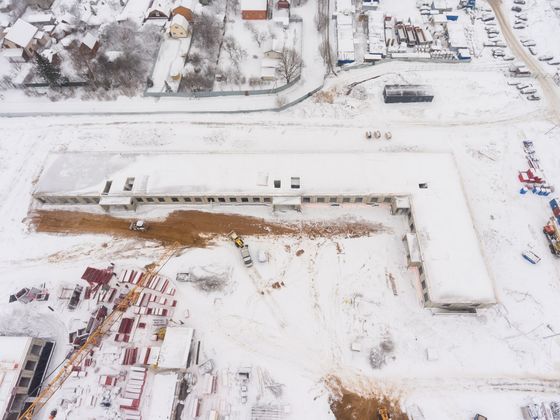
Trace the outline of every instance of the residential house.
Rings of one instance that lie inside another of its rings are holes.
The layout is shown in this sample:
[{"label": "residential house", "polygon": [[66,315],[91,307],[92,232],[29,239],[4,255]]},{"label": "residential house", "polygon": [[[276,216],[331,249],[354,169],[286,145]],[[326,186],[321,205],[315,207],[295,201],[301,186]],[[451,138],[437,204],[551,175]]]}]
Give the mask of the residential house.
[{"label": "residential house", "polygon": [[241,10],[242,19],[247,20],[264,20],[268,19],[268,0],[241,0],[240,4]]},{"label": "residential house", "polygon": [[173,6],[171,13],[173,17],[177,15],[181,15],[185,18],[190,22],[193,22],[193,14],[194,4],[193,0],[177,0]]},{"label": "residential house", "polygon": [[1,53],[0,55],[11,63],[23,63],[27,61],[27,59],[22,48],[11,48],[9,49],[4,49]]},{"label": "residential house", "polygon": [[282,57],[282,52],[284,45],[283,46],[283,41],[278,39],[273,39],[268,42],[265,46],[264,51],[264,55],[266,58],[273,59],[278,59]]},{"label": "residential house", "polygon": [[81,53],[86,54],[92,55],[92,56],[96,54],[99,48],[100,44],[98,38],[90,33],[87,33],[83,38],[79,47]]},{"label": "residential house", "polygon": [[28,59],[33,57],[39,43],[35,37],[39,31],[38,28],[19,18],[12,26],[7,29],[3,42],[3,47],[7,49],[15,48],[16,49],[23,49],[24,56]]},{"label": "residential house", "polygon": [[46,10],[50,9],[52,5],[54,2],[54,0],[27,0],[27,4],[28,6],[37,7]]},{"label": "residential house", "polygon": [[188,20],[184,16],[180,14],[175,14],[177,15],[173,16],[169,30],[170,36],[173,38],[187,38],[190,34],[190,26]]},{"label": "residential house", "polygon": [[168,20],[171,15],[171,6],[169,1],[165,0],[152,0],[149,7],[146,11],[144,20],[155,19],[161,19]]}]

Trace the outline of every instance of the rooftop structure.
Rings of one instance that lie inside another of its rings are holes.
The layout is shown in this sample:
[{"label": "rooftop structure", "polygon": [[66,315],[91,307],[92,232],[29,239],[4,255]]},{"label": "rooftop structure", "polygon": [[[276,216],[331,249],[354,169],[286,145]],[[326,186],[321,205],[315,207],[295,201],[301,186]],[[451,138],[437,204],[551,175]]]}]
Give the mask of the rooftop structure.
[{"label": "rooftop structure", "polygon": [[149,409],[147,419],[154,420],[171,420],[173,411],[177,385],[178,379],[178,373],[160,373],[155,375],[152,388],[157,391],[158,399],[152,399]]},{"label": "rooftop structure", "polygon": [[158,367],[161,369],[169,369],[186,370],[192,339],[195,331],[191,328],[183,327],[170,327],[167,328],[164,340],[161,349],[158,362]]},{"label": "rooftop structure", "polygon": [[[409,209],[404,211],[410,218],[411,230],[416,236],[423,263],[421,277],[425,278],[425,305],[430,306],[476,307],[490,305],[495,301],[493,287],[482,255],[452,154],[400,153],[321,154],[321,166],[316,165],[318,154],[294,153],[278,154],[260,154],[148,153],[144,154],[74,153],[50,154],[33,195],[44,204],[95,204],[107,209],[115,207],[133,209],[137,204],[222,204],[286,206],[296,208],[313,203],[337,204],[390,202],[396,197],[409,197]],[[335,176],[330,168],[337,168]]]}]

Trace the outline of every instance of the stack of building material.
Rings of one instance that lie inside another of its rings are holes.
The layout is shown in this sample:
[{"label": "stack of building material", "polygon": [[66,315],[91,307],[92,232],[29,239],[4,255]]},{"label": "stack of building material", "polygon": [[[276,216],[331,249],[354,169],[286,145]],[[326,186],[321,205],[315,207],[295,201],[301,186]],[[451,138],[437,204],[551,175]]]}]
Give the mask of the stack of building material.
[{"label": "stack of building material", "polygon": [[523,147],[528,164],[529,169],[525,171],[519,171],[518,178],[523,185],[520,191],[521,194],[525,194],[529,191],[531,191],[535,194],[545,196],[550,195],[554,190],[553,186],[547,183],[544,173],[540,166],[540,160],[537,158],[532,141],[523,141]]},{"label": "stack of building material", "polygon": [[81,278],[87,281],[92,289],[93,295],[101,287],[107,285],[111,279],[113,275],[113,267],[111,266],[106,269],[98,269],[90,267],[87,267]]},{"label": "stack of building material", "polygon": [[135,285],[139,283],[142,278],[144,273],[140,271],[130,270],[124,270],[119,278],[119,281],[126,283],[130,283]]},{"label": "stack of building material", "polygon": [[143,392],[146,379],[146,368],[140,367],[132,367],[130,371],[128,380],[119,403],[121,410],[126,417],[127,418],[139,418],[140,412],[139,410],[141,397]]},{"label": "stack of building material", "polygon": [[120,342],[129,342],[132,335],[133,330],[135,322],[135,318],[122,318],[118,330],[118,332],[115,337],[115,341]]},{"label": "stack of building material", "polygon": [[211,373],[207,373],[202,376],[202,380],[201,391],[204,394],[213,394],[216,390],[217,380],[217,376],[210,374]]},{"label": "stack of building material", "polygon": [[555,198],[551,200],[550,199],[549,204],[552,210],[554,216],[559,224],[560,224],[560,200],[557,198]]},{"label": "stack of building material", "polygon": [[115,386],[117,382],[117,378],[116,376],[108,375],[101,375],[99,379],[99,384],[103,386],[107,386],[110,387]]},{"label": "stack of building material", "polygon": [[138,348],[133,347],[131,348],[123,348],[121,352],[121,356],[120,361],[121,365],[128,365],[130,366],[136,364],[138,353]]}]

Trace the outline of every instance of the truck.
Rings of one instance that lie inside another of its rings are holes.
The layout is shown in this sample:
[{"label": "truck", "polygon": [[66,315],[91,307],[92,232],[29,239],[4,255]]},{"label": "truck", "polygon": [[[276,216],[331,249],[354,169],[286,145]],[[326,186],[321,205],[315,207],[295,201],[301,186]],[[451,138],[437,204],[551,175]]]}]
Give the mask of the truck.
[{"label": "truck", "polygon": [[234,242],[235,246],[239,249],[244,263],[246,267],[252,267],[253,263],[251,256],[249,252],[249,247],[245,244],[243,240],[235,231],[231,231],[227,236]]},{"label": "truck", "polygon": [[543,228],[543,232],[549,244],[549,248],[553,255],[560,257],[560,229],[557,221],[555,217],[551,217],[549,221]]},{"label": "truck", "polygon": [[248,245],[244,245],[240,250],[243,261],[246,267],[251,267],[253,264],[253,262],[250,254]]}]

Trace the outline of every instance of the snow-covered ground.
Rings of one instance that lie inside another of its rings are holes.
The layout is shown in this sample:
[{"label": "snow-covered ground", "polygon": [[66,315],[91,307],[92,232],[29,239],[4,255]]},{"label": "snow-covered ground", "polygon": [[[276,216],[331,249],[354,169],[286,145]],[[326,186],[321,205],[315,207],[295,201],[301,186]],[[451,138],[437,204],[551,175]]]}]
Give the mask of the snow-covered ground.
[{"label": "snow-covered ground", "polygon": [[[253,114],[242,117],[161,115],[148,122],[141,116],[39,118],[3,120],[6,136],[1,140],[2,164],[0,224],[2,253],[0,264],[2,299],[19,288],[44,282],[55,291],[63,283],[74,285],[86,265],[102,267],[113,261],[120,267],[142,267],[162,252],[152,244],[106,237],[32,234],[25,223],[33,184],[49,151],[79,150],[144,151],[316,151],[320,163],[320,152],[393,151],[450,151],[455,155],[482,248],[489,263],[499,303],[475,316],[434,316],[421,305],[413,274],[406,269],[402,243],[403,221],[382,207],[305,207],[302,214],[282,213],[272,216],[267,208],[214,207],[208,211],[240,212],[279,220],[357,217],[387,225],[390,231],[367,238],[331,240],[246,238],[254,250],[265,250],[272,258],[255,268],[265,280],[283,279],[285,287],[272,291],[272,304],[258,295],[236,249],[226,241],[209,248],[189,250],[167,264],[162,274],[171,277],[186,267],[220,264],[233,268],[228,291],[209,296],[185,284],[178,285],[179,313],[190,312],[184,322],[195,329],[204,356],[213,359],[220,379],[245,366],[267,371],[274,381],[284,384],[282,398],[273,400],[291,405],[291,418],[331,419],[323,378],[330,374],[339,377],[348,388],[360,392],[377,388],[401,397],[404,407],[418,406],[428,419],[468,418],[478,412],[493,418],[521,419],[519,407],[532,399],[543,402],[557,398],[560,344],[557,337],[543,338],[560,332],[555,304],[560,297],[558,262],[550,254],[540,230],[551,212],[544,197],[518,195],[517,171],[526,169],[521,144],[522,139],[532,139],[551,183],[559,179],[558,129],[544,134],[554,126],[540,117],[544,103],[528,109],[526,101],[514,97],[499,72],[472,71],[462,86],[452,90],[454,71],[402,74],[412,82],[431,82],[438,92],[434,104],[384,105],[377,96],[385,80],[377,79],[365,83],[365,99],[340,94],[334,104],[306,102],[283,114]],[[44,304],[14,304],[1,308],[2,332],[32,331],[60,339],[53,365],[58,364],[65,350],[66,335],[75,322],[61,307],[49,312]],[[373,371],[367,362],[367,352],[388,333],[396,346],[383,369]],[[239,403],[236,385],[220,383],[219,399],[229,401],[234,418],[247,418],[247,406]],[[374,128],[393,132],[393,140],[366,141],[363,131]],[[522,259],[519,252],[530,247],[544,259],[534,267]],[[138,217],[161,217],[167,210],[143,208]],[[387,282],[387,272],[395,277],[397,297]],[[350,345],[359,340],[363,351],[351,352]],[[250,398],[257,398],[257,384],[250,384]],[[214,407],[210,401],[201,408],[207,411]],[[454,223],[452,215],[441,223]],[[487,101],[476,102],[486,92]],[[429,348],[433,360],[425,357]]]}]

